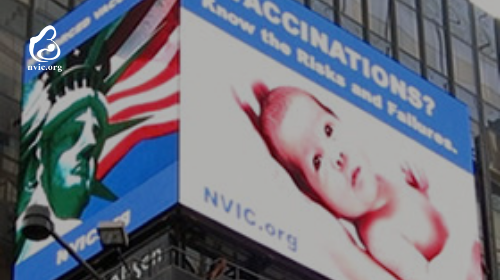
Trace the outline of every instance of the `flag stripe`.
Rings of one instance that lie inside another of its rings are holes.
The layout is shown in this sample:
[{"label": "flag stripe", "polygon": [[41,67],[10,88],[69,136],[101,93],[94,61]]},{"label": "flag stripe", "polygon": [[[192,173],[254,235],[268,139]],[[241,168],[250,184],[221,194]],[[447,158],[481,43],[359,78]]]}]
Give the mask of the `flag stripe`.
[{"label": "flag stripe", "polygon": [[178,103],[179,103],[179,91],[174,94],[166,97],[157,101],[138,105],[132,106],[120,112],[113,116],[110,120],[112,123],[126,120],[132,118],[137,115],[147,112],[155,111],[159,109],[166,108]]},{"label": "flag stripe", "polygon": [[[129,78],[118,82],[111,88],[107,95],[108,100],[112,100],[112,96],[116,94],[129,89],[135,87],[139,86],[153,77],[154,77],[164,70],[165,68],[170,62],[179,48],[178,32],[171,35],[169,41],[157,54],[151,61],[135,74]],[[115,61],[119,60],[121,59],[116,58]]]},{"label": "flag stripe", "polygon": [[175,76],[175,77],[159,86],[148,91],[143,92],[139,92],[126,98],[120,99],[110,104],[108,111],[111,118],[116,114],[124,110],[129,107],[134,105],[156,101],[164,97],[171,95],[179,90],[179,76]]},{"label": "flag stripe", "polygon": [[161,28],[159,32],[153,36],[152,40],[149,45],[145,48],[141,54],[128,68],[122,75],[118,80],[124,80],[126,79],[138,71],[157,54],[160,49],[164,46],[168,39],[170,35],[174,31],[178,24],[178,13],[173,12],[168,14],[160,24]]},{"label": "flag stripe", "polygon": [[120,32],[114,32],[108,41],[108,49],[109,55],[114,55],[123,44],[127,40],[129,39],[129,34],[142,22],[149,12],[155,1],[156,0],[146,0],[144,4],[139,5],[136,9],[134,9],[125,16],[117,29]]},{"label": "flag stripe", "polygon": [[150,80],[145,83],[117,93],[112,94],[108,98],[108,102],[112,103],[117,100],[131,96],[137,94],[138,92],[142,92],[150,90],[166,82],[172,78],[179,73],[179,51],[177,51],[175,55],[170,64],[165,67],[163,71],[159,73],[154,77]]}]

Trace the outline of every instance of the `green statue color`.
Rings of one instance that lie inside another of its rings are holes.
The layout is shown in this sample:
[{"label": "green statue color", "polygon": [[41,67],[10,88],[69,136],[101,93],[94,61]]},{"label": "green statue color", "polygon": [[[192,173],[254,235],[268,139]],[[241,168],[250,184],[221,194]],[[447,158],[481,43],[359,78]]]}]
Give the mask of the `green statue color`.
[{"label": "green statue color", "polygon": [[104,100],[100,93],[88,88],[81,88],[71,92],[71,95],[66,96],[53,106],[42,129],[38,145],[41,165],[43,170],[40,175],[40,182],[47,197],[51,208],[56,216],[63,219],[80,217],[89,200],[94,181],[98,157],[104,140],[104,132],[107,122],[107,113]]},{"label": "green statue color", "polygon": [[115,201],[119,198],[95,177],[100,154],[107,139],[146,120],[147,117],[110,124],[108,119],[107,102],[105,96],[134,59],[146,48],[147,43],[112,73],[110,73],[110,58],[113,54],[107,50],[107,42],[121,21],[117,21],[56,63],[63,71],[45,71],[36,79],[25,85],[24,92],[21,134],[21,163],[19,195],[16,240],[16,255],[19,261],[46,245],[35,242],[27,242],[20,230],[24,213],[29,204],[45,204],[50,208],[51,218],[55,225],[55,230],[61,235],[70,230],[80,223],[80,219],[92,196],[96,196],[109,201]]},{"label": "green statue color", "polygon": [[[97,161],[106,138],[106,134],[108,119],[105,98],[92,83],[91,77],[98,75],[91,69],[82,66],[69,69],[49,86],[41,90],[52,97],[55,101],[45,100],[41,97],[34,101],[39,103],[33,112],[27,111],[23,116],[27,120],[23,123],[22,132],[22,163],[25,168],[22,172],[22,191],[19,204],[18,213],[22,212],[32,199],[43,199],[32,196],[36,193],[37,188],[41,187],[48,203],[55,216],[60,219],[79,218],[89,201],[91,194],[101,191],[103,186],[95,180]],[[43,87],[43,81],[37,80],[34,87]],[[63,91],[56,89],[61,83],[65,85]],[[81,80],[71,79],[77,76],[84,76]],[[107,191],[112,201],[111,193]],[[51,94],[53,90],[57,95]]]}]

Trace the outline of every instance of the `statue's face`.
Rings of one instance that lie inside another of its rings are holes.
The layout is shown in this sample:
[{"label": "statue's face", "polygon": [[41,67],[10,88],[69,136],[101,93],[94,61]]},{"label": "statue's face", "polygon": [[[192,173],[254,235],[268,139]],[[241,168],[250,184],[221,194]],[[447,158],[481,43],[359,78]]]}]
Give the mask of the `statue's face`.
[{"label": "statue's face", "polygon": [[90,195],[90,189],[93,183],[96,169],[98,154],[97,148],[102,128],[94,111],[90,107],[86,107],[74,112],[73,114],[61,123],[57,131],[42,145],[42,160],[44,168],[42,175],[43,186],[56,216],[63,218],[78,218],[88,202]]}]

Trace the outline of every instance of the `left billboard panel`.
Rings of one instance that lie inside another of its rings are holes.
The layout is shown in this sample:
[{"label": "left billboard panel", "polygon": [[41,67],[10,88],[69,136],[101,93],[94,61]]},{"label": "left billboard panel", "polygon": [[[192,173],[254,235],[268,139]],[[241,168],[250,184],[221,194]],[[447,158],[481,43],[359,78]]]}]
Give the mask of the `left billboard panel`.
[{"label": "left billboard panel", "polygon": [[54,24],[46,27],[26,43],[23,82],[21,158],[21,177],[19,188],[18,218],[16,222],[16,257],[15,280],[33,279],[33,271],[37,271],[37,279],[56,279],[74,267],[76,263],[52,238],[39,242],[28,241],[20,232],[26,208],[33,204],[48,205],[57,233],[85,260],[101,251],[96,229],[99,222],[119,219],[125,222],[128,233],[133,231],[177,202],[178,167],[179,47],[179,8],[176,0],[151,0],[109,1],[89,0]]}]

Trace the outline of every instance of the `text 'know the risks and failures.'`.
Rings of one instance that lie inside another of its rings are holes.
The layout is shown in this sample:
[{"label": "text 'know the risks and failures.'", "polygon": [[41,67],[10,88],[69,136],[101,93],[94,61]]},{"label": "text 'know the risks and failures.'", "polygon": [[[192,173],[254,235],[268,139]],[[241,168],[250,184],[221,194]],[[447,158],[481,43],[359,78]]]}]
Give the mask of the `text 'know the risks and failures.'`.
[{"label": "text 'know the risks and failures.'", "polygon": [[[349,89],[350,93],[368,103],[375,108],[383,112],[400,123],[454,154],[458,153],[451,139],[433,128],[411,111],[422,113],[429,121],[433,117],[436,107],[436,102],[432,97],[421,90],[415,85],[400,77],[389,69],[387,69],[356,50],[340,41],[335,39],[329,34],[301,19],[300,16],[288,11],[284,11],[279,5],[272,1],[252,0],[231,0],[257,16],[263,18],[273,26],[278,26],[281,33],[273,32],[264,26],[260,28],[235,10],[231,10],[225,6],[226,1],[208,0],[202,0],[202,7],[251,36],[258,36],[263,43],[279,53],[289,57],[293,56],[297,62],[338,87]],[[310,50],[288,43],[290,37],[297,39],[306,44]],[[381,93],[369,90],[360,85],[368,82],[374,88],[378,88]],[[284,32],[288,39],[280,38]],[[355,77],[350,82],[349,77]],[[339,67],[342,71],[336,71]],[[318,58],[319,53],[322,57]]]}]

